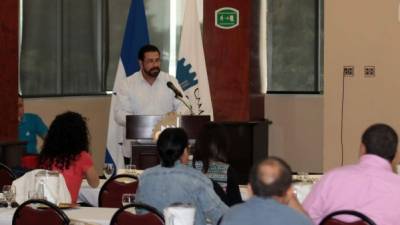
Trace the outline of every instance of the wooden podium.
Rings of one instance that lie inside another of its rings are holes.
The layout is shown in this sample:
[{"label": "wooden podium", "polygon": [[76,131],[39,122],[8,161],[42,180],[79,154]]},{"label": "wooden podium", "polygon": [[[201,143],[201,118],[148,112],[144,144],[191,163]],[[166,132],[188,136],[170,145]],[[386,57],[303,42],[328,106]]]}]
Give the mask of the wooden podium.
[{"label": "wooden podium", "polygon": [[[154,128],[165,116],[156,116],[134,115],[128,115],[126,118],[126,139],[132,140],[132,156],[133,162],[137,167],[139,169],[145,169],[156,165],[160,163],[158,153],[156,147],[156,143],[153,142],[153,138]],[[210,123],[210,116],[179,116],[179,127],[183,128],[186,132],[190,140],[195,140],[199,134],[206,124]]]},{"label": "wooden podium", "polygon": [[[223,126],[227,134],[229,146],[228,162],[239,174],[239,183],[244,184],[248,183],[248,175],[252,165],[268,156],[268,125],[271,123],[267,120],[243,122],[210,122],[210,116],[180,116],[180,126],[187,132],[189,139],[196,140],[202,129],[206,129],[213,126]],[[132,115],[126,117],[126,138],[132,140],[132,158],[138,169],[145,169],[159,164],[160,163],[156,145],[152,140],[153,129],[163,117],[161,116],[138,116]]]}]

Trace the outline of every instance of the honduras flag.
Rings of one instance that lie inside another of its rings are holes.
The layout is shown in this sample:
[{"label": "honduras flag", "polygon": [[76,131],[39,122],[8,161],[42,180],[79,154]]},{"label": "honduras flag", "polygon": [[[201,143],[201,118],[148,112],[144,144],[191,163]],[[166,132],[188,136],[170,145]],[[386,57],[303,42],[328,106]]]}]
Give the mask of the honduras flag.
[{"label": "honduras flag", "polygon": [[197,115],[210,115],[211,119],[213,119],[213,111],[209,87],[202,40],[198,14],[196,4],[196,0],[187,0],[186,5],[183,23],[177,67],[177,72],[176,77],[189,100],[194,114]]},{"label": "honduras flag", "polygon": [[140,69],[137,58],[137,53],[142,46],[149,43],[149,40],[145,13],[143,0],[132,0],[129,12],[122,45],[121,53],[113,89],[113,95],[111,100],[111,104],[109,116],[109,122],[107,138],[107,142],[105,162],[114,164],[114,168],[124,168],[123,153],[123,146],[125,130],[125,127],[121,126],[114,121],[114,109],[116,102],[116,96],[118,93],[119,88],[122,82],[125,82],[126,77],[133,75],[133,74]]}]

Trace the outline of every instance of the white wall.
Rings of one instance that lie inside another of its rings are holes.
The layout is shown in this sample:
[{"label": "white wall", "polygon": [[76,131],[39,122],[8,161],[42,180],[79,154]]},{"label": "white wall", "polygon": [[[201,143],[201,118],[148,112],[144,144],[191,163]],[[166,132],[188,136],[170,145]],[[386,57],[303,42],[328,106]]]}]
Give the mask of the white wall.
[{"label": "white wall", "polygon": [[[400,50],[400,25],[398,8],[399,0],[336,0],[334,1],[325,1],[325,52],[324,73],[325,83],[324,90],[325,94],[324,101],[324,169],[326,170],[340,165],[343,153],[343,164],[353,163],[357,161],[361,135],[366,128],[373,123],[382,122],[390,124],[400,133],[400,106],[397,102],[400,88],[399,64]],[[376,78],[365,78],[363,71],[365,65],[372,65],[376,67]],[[355,69],[354,77],[343,79],[343,69],[344,65],[353,65]],[[341,144],[343,140],[343,149]]]},{"label": "white wall", "polygon": [[313,172],[322,172],[323,164],[322,146],[323,130],[323,95],[280,95],[274,94],[266,96],[266,117],[273,122],[269,127],[269,154],[281,157],[289,163],[294,171]]}]

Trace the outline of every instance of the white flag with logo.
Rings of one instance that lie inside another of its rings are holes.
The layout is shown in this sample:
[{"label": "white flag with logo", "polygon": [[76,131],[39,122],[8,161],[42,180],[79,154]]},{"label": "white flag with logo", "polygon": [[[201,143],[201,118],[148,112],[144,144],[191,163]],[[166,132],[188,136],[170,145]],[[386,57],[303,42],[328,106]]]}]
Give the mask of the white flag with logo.
[{"label": "white flag with logo", "polygon": [[213,112],[208,81],[206,66],[199,20],[196,3],[196,0],[187,0],[186,3],[185,13],[183,23],[177,67],[177,72],[176,77],[189,100],[194,114],[197,115],[210,115],[213,120]]}]

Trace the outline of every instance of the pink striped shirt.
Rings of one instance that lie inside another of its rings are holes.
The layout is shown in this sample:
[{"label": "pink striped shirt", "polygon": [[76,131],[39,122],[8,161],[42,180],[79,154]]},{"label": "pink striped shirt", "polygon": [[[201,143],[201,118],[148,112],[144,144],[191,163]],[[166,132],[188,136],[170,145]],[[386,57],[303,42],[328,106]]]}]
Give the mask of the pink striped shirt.
[{"label": "pink striped shirt", "polygon": [[[335,169],[324,175],[318,183],[314,185],[312,190],[303,203],[303,206],[308,213],[315,224],[318,224],[329,213],[339,210],[356,210],[366,215],[379,225],[400,225],[400,177],[392,171],[391,164],[386,160],[375,155],[367,154],[361,157],[359,163]],[[347,221],[354,221],[354,219],[346,217],[341,219]]]}]

